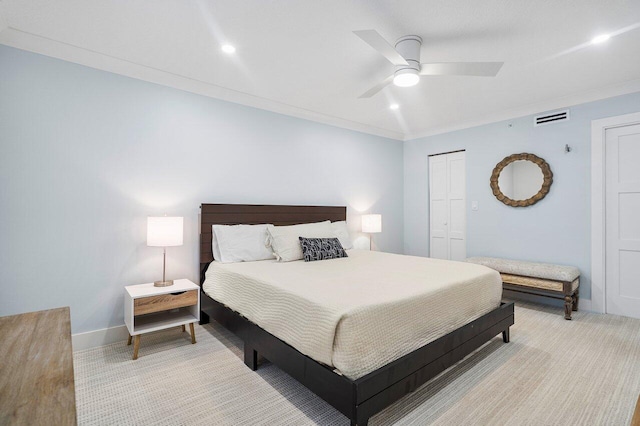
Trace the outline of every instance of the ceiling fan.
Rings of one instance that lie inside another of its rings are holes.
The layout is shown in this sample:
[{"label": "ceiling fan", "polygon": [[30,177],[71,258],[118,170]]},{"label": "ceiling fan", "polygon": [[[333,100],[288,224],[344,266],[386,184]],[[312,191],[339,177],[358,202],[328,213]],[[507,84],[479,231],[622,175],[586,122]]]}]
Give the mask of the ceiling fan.
[{"label": "ceiling fan", "polygon": [[361,95],[359,98],[370,98],[391,83],[400,87],[408,87],[418,84],[421,75],[431,76],[454,75],[495,77],[502,66],[504,62],[460,62],[420,63],[420,51],[422,40],[419,36],[411,35],[400,37],[393,47],[376,30],[360,30],[353,33],[359,37],[390,61],[396,68],[394,73]]}]

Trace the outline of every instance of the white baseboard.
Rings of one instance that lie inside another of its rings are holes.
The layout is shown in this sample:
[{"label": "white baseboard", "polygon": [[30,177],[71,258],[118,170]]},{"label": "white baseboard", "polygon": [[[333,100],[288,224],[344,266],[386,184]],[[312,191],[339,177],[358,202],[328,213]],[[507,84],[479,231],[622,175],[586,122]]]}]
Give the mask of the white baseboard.
[{"label": "white baseboard", "polygon": [[106,345],[120,341],[125,341],[128,337],[128,331],[125,325],[124,325],[114,327],[96,330],[72,335],[72,342],[73,350],[76,351],[88,349]]},{"label": "white baseboard", "polygon": [[592,308],[592,300],[590,299],[582,299],[582,297],[579,301],[579,309],[582,310],[590,312],[594,312]]}]

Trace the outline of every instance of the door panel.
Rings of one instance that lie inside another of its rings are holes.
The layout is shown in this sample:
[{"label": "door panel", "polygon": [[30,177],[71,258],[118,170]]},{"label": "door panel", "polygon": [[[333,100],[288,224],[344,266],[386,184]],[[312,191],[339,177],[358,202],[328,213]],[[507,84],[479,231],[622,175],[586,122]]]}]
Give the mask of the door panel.
[{"label": "door panel", "polygon": [[640,262],[640,251],[621,250],[619,258],[620,296],[633,299],[640,299],[640,287],[638,283],[640,280],[639,268]]},{"label": "door panel", "polygon": [[622,240],[640,241],[640,219],[637,214],[640,210],[640,193],[622,193],[619,197],[619,238]]},{"label": "door panel", "polygon": [[446,238],[447,236],[446,224],[447,218],[446,200],[433,200],[432,213],[431,220],[432,218],[432,223],[431,236],[439,238]]},{"label": "door panel", "polygon": [[464,197],[465,191],[465,174],[464,153],[453,153],[451,154],[447,154],[447,160],[449,171],[448,176],[449,186],[448,190],[450,195],[456,198]]},{"label": "door panel", "polygon": [[606,218],[606,308],[608,313],[640,318],[640,165],[640,125],[631,125],[607,130],[605,140]]},{"label": "door panel", "polygon": [[446,158],[433,158],[433,160],[431,163],[431,185],[430,189],[431,189],[432,198],[435,199],[445,200],[447,191],[446,178]]},{"label": "door panel", "polygon": [[459,261],[463,261],[466,257],[466,242],[461,239],[450,238],[450,251],[451,255],[450,260]]},{"label": "door panel", "polygon": [[[628,135],[618,135],[618,182],[638,181],[638,162],[640,159],[640,145],[637,140],[637,134],[632,134]],[[617,130],[621,130],[619,129],[613,129],[610,131]],[[627,129],[624,127],[620,129]]]},{"label": "door panel", "polygon": [[450,208],[449,213],[449,237],[464,240],[465,226],[465,205],[464,200],[454,199],[456,200],[450,200],[449,205]]},{"label": "door panel", "polygon": [[441,158],[441,156],[429,157],[429,181],[430,203],[430,256],[435,258],[448,259],[447,232],[447,167],[446,158]]}]

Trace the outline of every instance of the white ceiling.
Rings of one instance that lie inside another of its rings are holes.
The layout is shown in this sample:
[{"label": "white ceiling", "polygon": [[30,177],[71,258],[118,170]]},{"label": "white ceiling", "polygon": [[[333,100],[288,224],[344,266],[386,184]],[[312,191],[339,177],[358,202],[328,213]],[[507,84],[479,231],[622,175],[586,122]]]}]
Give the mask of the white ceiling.
[{"label": "white ceiling", "polygon": [[[78,0],[0,0],[0,43],[222,99],[401,140],[552,109],[629,92],[640,91],[640,1],[636,0],[438,0],[359,0],[271,0],[138,0],[134,1]],[[358,99],[359,95],[392,72],[394,67],[351,32],[360,29],[375,29],[391,42],[402,35],[415,34],[423,37],[422,62],[475,61],[505,61],[505,65],[496,78],[468,77],[423,77],[418,87],[398,88],[392,85],[370,99]],[[596,34],[623,31],[601,46],[587,44]],[[222,53],[219,46],[226,41],[238,48],[234,57]],[[388,109],[391,102],[401,105],[395,112]]]}]

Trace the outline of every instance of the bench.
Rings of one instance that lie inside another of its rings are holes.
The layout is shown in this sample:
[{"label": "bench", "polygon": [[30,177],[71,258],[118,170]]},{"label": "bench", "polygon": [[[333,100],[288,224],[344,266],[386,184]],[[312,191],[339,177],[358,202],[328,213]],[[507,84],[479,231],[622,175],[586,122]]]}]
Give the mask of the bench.
[{"label": "bench", "polygon": [[572,311],[578,311],[580,272],[578,268],[570,266],[548,264],[488,257],[470,257],[466,261],[472,263],[481,264],[497,271],[501,274],[504,289],[524,293],[555,298],[564,300],[565,314],[565,320],[571,320]]}]

